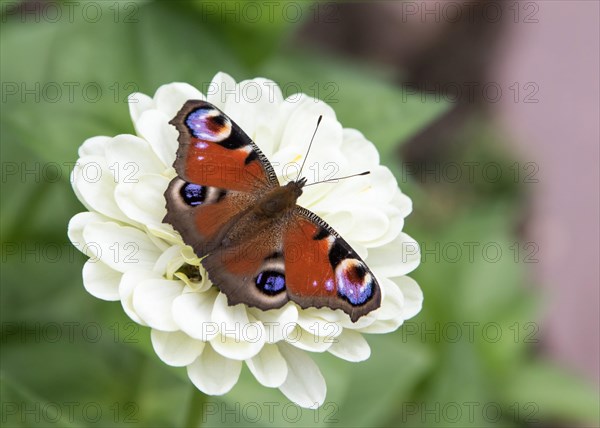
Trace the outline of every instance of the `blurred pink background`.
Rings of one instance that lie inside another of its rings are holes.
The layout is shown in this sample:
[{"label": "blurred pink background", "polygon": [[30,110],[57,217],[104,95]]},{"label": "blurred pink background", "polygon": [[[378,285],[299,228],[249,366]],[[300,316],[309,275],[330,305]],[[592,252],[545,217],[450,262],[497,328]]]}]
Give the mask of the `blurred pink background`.
[{"label": "blurred pink background", "polygon": [[550,299],[541,329],[546,349],[558,360],[600,383],[599,303],[600,299],[599,246],[599,195],[600,131],[599,84],[600,68],[599,23],[600,3],[596,1],[539,1],[538,23],[524,25],[510,25],[502,39],[496,65],[492,66],[492,79],[499,82],[534,81],[539,85],[538,104],[515,103],[506,97],[496,106],[505,131],[511,133],[524,160],[535,161],[539,166],[539,183],[535,184],[533,214],[529,224],[529,238],[539,244],[539,264],[533,265],[537,283],[545,287]]}]

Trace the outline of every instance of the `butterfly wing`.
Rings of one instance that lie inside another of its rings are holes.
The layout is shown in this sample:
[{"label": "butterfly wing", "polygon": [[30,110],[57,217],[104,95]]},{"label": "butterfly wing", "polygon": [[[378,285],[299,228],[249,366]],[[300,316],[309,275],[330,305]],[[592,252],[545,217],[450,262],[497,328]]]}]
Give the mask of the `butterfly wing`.
[{"label": "butterfly wing", "polygon": [[188,100],[170,123],[175,126],[179,132],[179,147],[174,165],[179,177],[188,182],[236,191],[251,192],[279,185],[275,172],[267,158],[238,125],[212,104],[199,100]]},{"label": "butterfly wing", "polygon": [[364,262],[349,245],[325,222],[315,214],[302,207],[298,207],[280,218],[265,220],[253,217],[253,213],[242,216],[235,227],[241,230],[249,230],[249,225],[253,225],[255,233],[248,232],[248,236],[236,241],[235,245],[220,248],[202,260],[211,280],[226,294],[230,305],[242,303],[265,310],[279,308],[291,299],[303,308],[314,307],[328,307],[332,309],[342,309],[354,321],[380,306],[381,298],[380,288],[375,277]]},{"label": "butterfly wing", "polygon": [[253,212],[249,212],[238,220],[229,232],[233,235],[241,237],[230,244],[222,246],[202,260],[202,264],[206,269],[210,280],[227,296],[229,305],[233,305],[241,303],[259,308],[263,310],[278,308],[284,305],[289,299],[286,293],[285,282],[285,269],[283,255],[283,232],[287,220],[283,217],[265,219],[258,216]]},{"label": "butterfly wing", "polygon": [[285,277],[288,297],[303,308],[314,307],[328,307],[332,309],[341,309],[348,314],[353,322],[362,316],[379,307],[381,303],[381,289],[375,277],[366,264],[343,238],[321,218],[307,209],[298,206],[294,211],[290,226],[285,229],[283,240],[284,248]]},{"label": "butterfly wing", "polygon": [[178,176],[171,181],[165,193],[167,213],[163,221],[172,225],[181,235],[185,243],[193,247],[196,254],[201,258],[219,246],[225,234],[241,215],[252,206],[258,197],[279,184],[271,164],[249,137],[228,116],[207,101],[191,100],[186,102],[182,108],[170,123],[176,127],[179,132],[179,147],[174,165]]}]

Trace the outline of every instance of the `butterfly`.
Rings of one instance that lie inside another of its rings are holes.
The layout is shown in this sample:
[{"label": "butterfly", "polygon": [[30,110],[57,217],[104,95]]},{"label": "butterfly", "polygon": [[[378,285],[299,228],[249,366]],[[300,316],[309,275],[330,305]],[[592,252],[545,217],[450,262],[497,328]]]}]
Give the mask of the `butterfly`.
[{"label": "butterfly", "polygon": [[173,165],[178,175],[170,183],[165,193],[167,214],[162,221],[173,226],[201,260],[210,280],[227,296],[229,305],[243,304],[265,310],[280,308],[290,300],[302,307],[342,309],[354,323],[362,316],[378,308],[381,303],[381,289],[373,273],[345,240],[318,215],[296,204],[307,181],[304,177],[281,186],[269,160],[239,126],[214,105],[202,100],[188,100],[171,121],[179,133],[176,159]]}]

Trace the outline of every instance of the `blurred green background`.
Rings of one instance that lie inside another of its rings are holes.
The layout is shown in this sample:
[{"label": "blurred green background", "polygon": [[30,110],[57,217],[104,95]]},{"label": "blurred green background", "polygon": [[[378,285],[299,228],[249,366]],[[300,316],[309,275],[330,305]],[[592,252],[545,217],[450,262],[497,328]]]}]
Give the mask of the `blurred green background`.
[{"label": "blurred green background", "polygon": [[[244,368],[240,382],[224,397],[208,397],[210,413],[203,416],[205,426],[465,426],[598,425],[598,387],[557,364],[543,352],[539,321],[545,298],[534,286],[524,255],[529,252],[522,234],[531,186],[504,173],[503,179],[455,183],[419,179],[419,171],[438,161],[497,163],[507,170],[518,159],[506,146],[506,137],[482,107],[467,108],[407,89],[403,84],[413,71],[320,48],[310,30],[323,21],[331,31],[345,23],[337,19],[338,4],[315,5],[308,2],[273,2],[273,17],[263,11],[261,18],[225,19],[213,10],[224,7],[224,2],[77,2],[59,9],[60,17],[46,3],[2,2],[1,45],[2,113],[0,127],[2,171],[1,373],[2,426],[183,426],[194,397],[185,370],[168,367],[152,351],[148,329],[130,323],[118,302],[104,302],[85,293],[80,274],[85,258],[72,248],[65,233],[68,220],[83,208],[74,195],[69,182],[70,162],[77,160],[77,148],[89,136],[134,133],[125,99],[131,91],[152,95],[161,84],[182,80],[203,89],[217,71],[226,71],[238,81],[259,76],[272,79],[292,92],[301,91],[330,101],[344,127],[358,128],[379,148],[384,163],[394,171],[404,192],[413,199],[414,209],[404,229],[429,251],[413,275],[425,292],[424,310],[394,334],[367,336],[373,352],[369,361],[352,365],[329,355],[314,355],[329,385],[326,404],[318,411],[303,410],[299,416],[278,391],[261,387]],[[490,263],[477,251],[473,261],[466,257],[465,242],[492,243],[504,249],[504,256]],[[452,132],[440,133],[449,119],[458,118]],[[443,147],[424,144],[423,140],[443,139]],[[464,254],[455,258],[454,245],[461,247]],[[335,81],[335,94],[324,84]],[[227,3],[234,10],[242,3]]]}]

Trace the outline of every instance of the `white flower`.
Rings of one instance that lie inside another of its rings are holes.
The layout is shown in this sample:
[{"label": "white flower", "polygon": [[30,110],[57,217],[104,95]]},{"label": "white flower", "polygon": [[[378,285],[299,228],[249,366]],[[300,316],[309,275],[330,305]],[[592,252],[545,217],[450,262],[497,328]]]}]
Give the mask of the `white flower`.
[{"label": "white flower", "polygon": [[[79,159],[71,175],[74,192],[89,211],[74,215],[69,224],[69,236],[74,245],[90,257],[83,269],[84,286],[92,295],[105,300],[120,300],[127,315],[136,322],[152,329],[151,338],[156,353],[167,365],[186,366],[190,380],[203,392],[213,395],[225,394],[235,385],[244,362],[261,384],[278,388],[292,401],[303,407],[316,407],[324,402],[327,387],[319,369],[306,352],[328,352],[347,361],[362,361],[369,357],[371,349],[361,333],[384,333],[394,331],[407,319],[418,313],[422,303],[422,293],[415,281],[405,275],[418,265],[420,258],[417,242],[402,232],[404,219],[411,211],[411,200],[401,192],[391,172],[380,164],[377,149],[358,130],[342,128],[330,106],[301,93],[284,99],[276,84],[262,78],[237,83],[228,75],[219,72],[208,87],[207,96],[186,83],[173,83],[159,87],[153,98],[135,93],[130,98],[130,111],[137,135],[101,136],[87,139],[79,149]],[[367,263],[378,279],[382,289],[382,306],[353,323],[345,313],[328,309],[302,309],[292,302],[277,310],[263,311],[243,305],[228,306],[226,297],[209,282],[200,261],[171,226],[161,222],[166,213],[163,193],[176,173],[172,167],[178,145],[177,131],[168,123],[188,99],[205,99],[224,111],[251,137],[272,163],[282,183],[295,178],[319,114],[324,116],[304,171],[310,182],[369,170],[372,174],[337,182],[307,187],[298,202],[320,216],[343,236]]]}]

